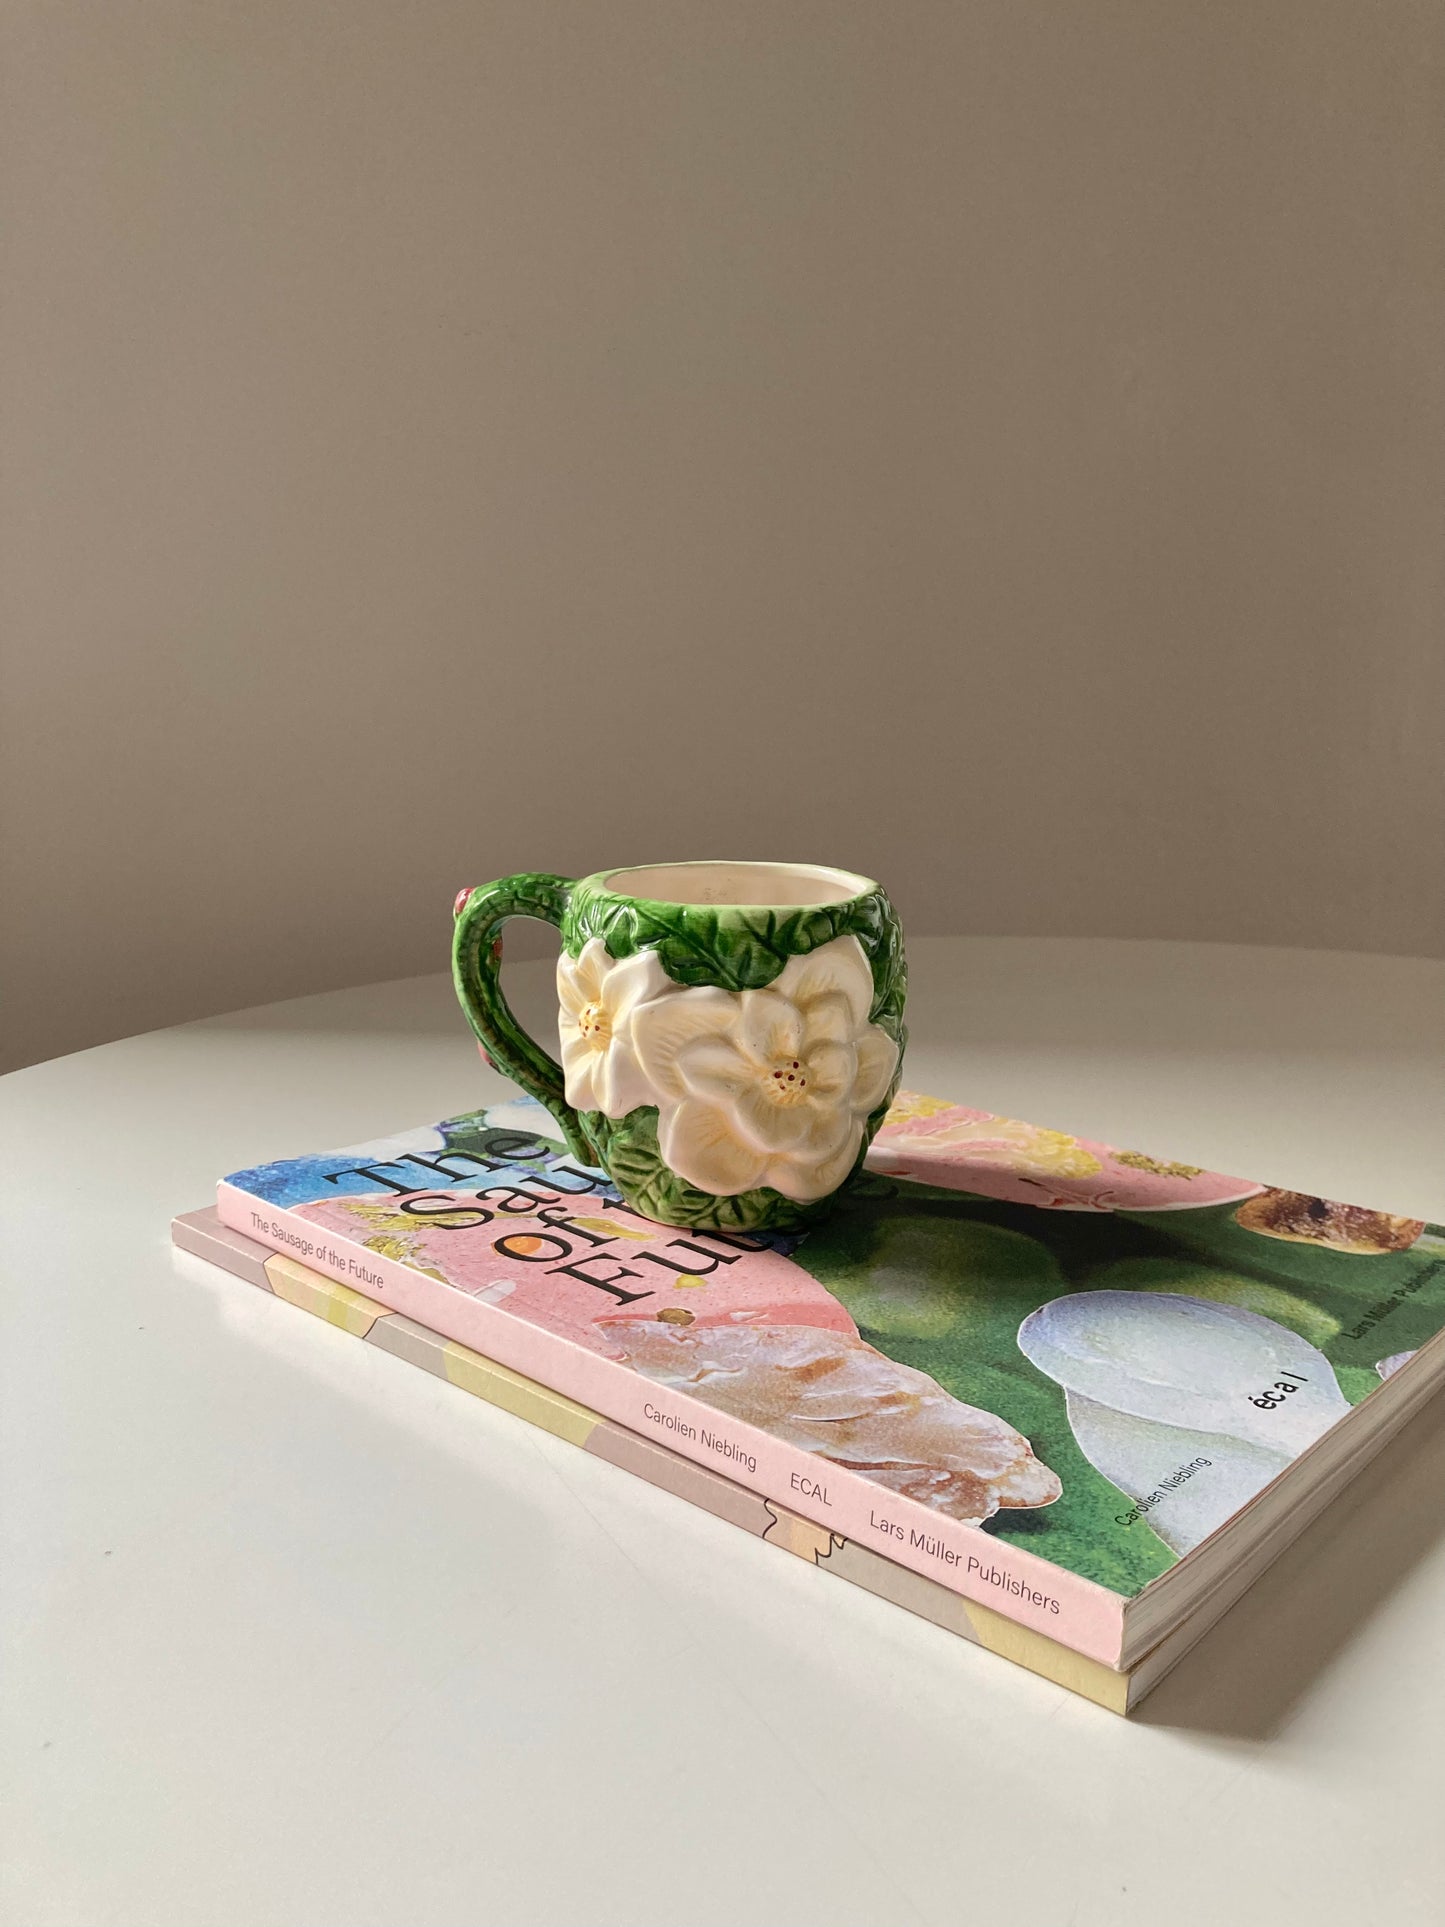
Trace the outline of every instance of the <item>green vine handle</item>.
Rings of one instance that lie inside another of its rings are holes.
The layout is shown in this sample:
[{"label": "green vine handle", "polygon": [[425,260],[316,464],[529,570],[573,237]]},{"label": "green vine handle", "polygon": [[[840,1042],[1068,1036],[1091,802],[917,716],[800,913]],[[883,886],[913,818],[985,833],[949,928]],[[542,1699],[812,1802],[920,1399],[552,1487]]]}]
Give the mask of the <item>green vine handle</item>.
[{"label": "green vine handle", "polygon": [[560,927],[575,880],[547,873],[515,875],[460,894],[456,900],[453,951],[453,976],[457,994],[476,1034],[495,1066],[548,1108],[561,1124],[572,1152],[590,1165],[595,1155],[581,1129],[576,1111],[567,1103],[562,1067],[518,1024],[500,985],[501,926],[512,917],[528,917]]}]

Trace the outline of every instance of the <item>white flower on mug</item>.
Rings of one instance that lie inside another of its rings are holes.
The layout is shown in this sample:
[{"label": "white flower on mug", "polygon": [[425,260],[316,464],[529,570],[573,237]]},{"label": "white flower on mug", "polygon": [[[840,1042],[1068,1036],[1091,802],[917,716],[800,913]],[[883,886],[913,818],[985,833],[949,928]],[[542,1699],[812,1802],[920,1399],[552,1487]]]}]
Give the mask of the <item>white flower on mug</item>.
[{"label": "white flower on mug", "polygon": [[619,1119],[635,1107],[656,1102],[636,1058],[631,1037],[632,1018],[639,1005],[674,988],[654,950],[642,950],[625,959],[612,959],[601,937],[588,939],[575,961],[564,953],[558,959],[559,1036],[567,1102],[579,1111],[598,1111]]},{"label": "white flower on mug", "polygon": [[732,1195],[764,1185],[799,1203],[820,1198],[837,1188],[857,1158],[866,1118],[884,1099],[898,1063],[898,1044],[868,1019],[873,995],[872,972],[857,937],[845,935],[788,962],[770,988],[732,992],[713,987],[682,989],[635,1007],[631,1028],[633,1049],[659,1109],[659,1148],[669,1167],[686,1181],[714,1195]]}]

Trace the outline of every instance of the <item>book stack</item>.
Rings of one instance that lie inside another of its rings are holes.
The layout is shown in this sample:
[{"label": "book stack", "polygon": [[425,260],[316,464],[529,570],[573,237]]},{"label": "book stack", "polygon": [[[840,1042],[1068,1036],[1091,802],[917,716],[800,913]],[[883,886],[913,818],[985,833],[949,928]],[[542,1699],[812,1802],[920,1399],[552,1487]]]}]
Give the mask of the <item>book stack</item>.
[{"label": "book stack", "polygon": [[604,1175],[573,1159],[548,1111],[523,1096],[389,1139],[236,1172],[219,1184],[216,1206],[174,1220],[176,1245],[815,1564],[1122,1714],[1140,1701],[1436,1388],[1445,1369],[1445,1235],[1441,1228],[1161,1160],[913,1093],[899,1094],[863,1170],[825,1223],[799,1236],[674,1231],[628,1212]]}]

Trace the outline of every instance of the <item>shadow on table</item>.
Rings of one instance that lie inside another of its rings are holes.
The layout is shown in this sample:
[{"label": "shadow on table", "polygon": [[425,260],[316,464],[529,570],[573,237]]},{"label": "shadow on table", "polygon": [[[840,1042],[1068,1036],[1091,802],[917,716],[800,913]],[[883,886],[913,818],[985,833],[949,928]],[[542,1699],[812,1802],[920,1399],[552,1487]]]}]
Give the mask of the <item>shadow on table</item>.
[{"label": "shadow on table", "polygon": [[1134,1717],[1142,1723],[1260,1740],[1273,1735],[1314,1683],[1416,1565],[1445,1535],[1445,1399],[1437,1396],[1385,1449],[1159,1686]]}]

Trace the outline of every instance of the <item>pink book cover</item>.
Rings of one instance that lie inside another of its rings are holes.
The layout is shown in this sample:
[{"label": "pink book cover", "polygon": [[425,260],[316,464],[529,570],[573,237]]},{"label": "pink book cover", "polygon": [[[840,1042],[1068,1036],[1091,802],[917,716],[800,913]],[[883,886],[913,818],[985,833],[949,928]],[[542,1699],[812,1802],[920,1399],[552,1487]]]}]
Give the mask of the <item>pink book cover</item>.
[{"label": "pink book cover", "polygon": [[1126,1605],[1212,1535],[1445,1326],[1445,1241],[1437,1227],[1230,1178],[904,1092],[878,1135],[866,1170],[825,1223],[800,1236],[671,1231],[626,1211],[603,1174],[575,1162],[545,1109],[522,1097],[387,1140],[235,1172],[217,1188],[224,1223],[844,1536],[1111,1667],[1121,1663]]}]

